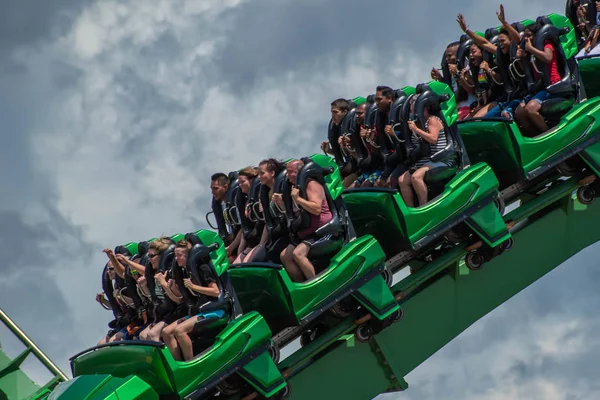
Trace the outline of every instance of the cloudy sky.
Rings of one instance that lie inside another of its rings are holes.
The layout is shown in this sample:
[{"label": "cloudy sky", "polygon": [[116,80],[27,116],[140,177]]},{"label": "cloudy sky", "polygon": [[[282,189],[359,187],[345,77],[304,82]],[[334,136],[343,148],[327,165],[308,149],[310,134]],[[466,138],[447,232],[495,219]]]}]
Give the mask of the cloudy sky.
[{"label": "cloudy sky", "polygon": [[[99,290],[104,247],[205,227],[203,215],[209,210],[209,175],[242,167],[268,156],[287,157],[314,154],[325,135],[329,102],[335,98],[370,94],[378,83],[399,87],[428,80],[429,69],[438,63],[446,44],[460,35],[454,16],[461,11],[474,30],[496,25],[495,1],[423,1],[411,3],[379,1],[255,0],[68,0],[6,2],[0,15],[0,166],[0,241],[6,255],[0,278],[0,305],[67,372],[69,355],[94,344],[104,334],[111,315],[93,301]],[[514,394],[527,399],[586,398],[599,391],[595,355],[599,354],[593,331],[599,324],[592,267],[593,249],[559,269],[478,323],[407,377],[411,387],[402,398],[514,398]],[[564,0],[505,1],[509,20],[564,10]],[[565,296],[553,297],[567,278],[579,288],[577,309],[567,309]],[[468,344],[486,334],[488,348],[473,355]],[[569,266],[578,266],[578,278],[571,277]],[[13,342],[0,335],[9,352]]]}]

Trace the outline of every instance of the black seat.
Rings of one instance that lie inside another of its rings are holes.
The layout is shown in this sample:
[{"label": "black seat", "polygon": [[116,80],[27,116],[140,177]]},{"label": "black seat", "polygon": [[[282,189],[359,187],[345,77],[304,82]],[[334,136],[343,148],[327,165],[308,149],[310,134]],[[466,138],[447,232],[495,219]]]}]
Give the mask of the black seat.
[{"label": "black seat", "polygon": [[[350,240],[354,232],[352,228],[349,229],[350,222],[347,218],[344,204],[340,196],[334,201],[326,185],[325,177],[334,172],[332,168],[323,168],[310,159],[304,159],[305,164],[297,174],[296,185],[300,191],[300,196],[305,197],[308,184],[310,180],[315,180],[323,186],[327,203],[332,213],[332,220],[316,230],[313,235],[324,239],[311,246],[308,256],[318,273],[329,265],[330,258],[341,249],[346,241]],[[310,226],[310,214],[300,206],[298,211],[294,211],[294,206],[291,196],[291,184],[286,178],[283,188],[283,194],[289,230],[294,236]]]}]

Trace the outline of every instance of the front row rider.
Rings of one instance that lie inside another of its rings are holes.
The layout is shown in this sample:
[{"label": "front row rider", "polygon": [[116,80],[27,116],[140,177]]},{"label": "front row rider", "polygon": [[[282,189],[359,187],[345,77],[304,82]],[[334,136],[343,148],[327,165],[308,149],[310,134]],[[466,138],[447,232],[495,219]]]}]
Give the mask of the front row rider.
[{"label": "front row rider", "polygon": [[177,244],[175,250],[175,259],[178,266],[186,269],[188,277],[183,280],[185,286],[196,298],[196,304],[192,309],[190,314],[179,319],[163,329],[162,334],[163,341],[166,344],[174,358],[179,361],[183,360],[188,361],[194,357],[192,340],[189,335],[193,332],[201,330],[206,321],[217,318],[222,318],[224,314],[224,310],[218,310],[207,313],[201,313],[195,312],[199,307],[219,297],[220,292],[216,282],[217,278],[210,267],[205,264],[188,266],[188,256],[193,245],[183,238]]}]

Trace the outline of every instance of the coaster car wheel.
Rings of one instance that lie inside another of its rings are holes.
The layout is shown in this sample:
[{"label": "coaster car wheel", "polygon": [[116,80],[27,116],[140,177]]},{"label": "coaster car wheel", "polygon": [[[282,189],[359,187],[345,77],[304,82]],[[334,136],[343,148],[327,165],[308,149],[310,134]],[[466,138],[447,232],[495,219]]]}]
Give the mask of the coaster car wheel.
[{"label": "coaster car wheel", "polygon": [[268,350],[269,355],[275,364],[278,364],[280,360],[280,351],[279,346],[278,346],[274,343],[272,343]]},{"label": "coaster car wheel", "polygon": [[368,325],[366,324],[362,324],[357,327],[355,331],[355,338],[360,342],[365,343],[369,341],[372,337],[374,333],[372,328]]},{"label": "coaster car wheel", "polygon": [[593,187],[589,186],[582,186],[584,187],[580,187],[577,191],[577,198],[580,203],[587,205],[591,204],[595,201],[596,195],[595,189]]},{"label": "coaster car wheel", "polygon": [[465,258],[465,263],[467,267],[471,270],[475,271],[480,270],[483,266],[485,262],[483,255],[477,252],[469,252]]}]

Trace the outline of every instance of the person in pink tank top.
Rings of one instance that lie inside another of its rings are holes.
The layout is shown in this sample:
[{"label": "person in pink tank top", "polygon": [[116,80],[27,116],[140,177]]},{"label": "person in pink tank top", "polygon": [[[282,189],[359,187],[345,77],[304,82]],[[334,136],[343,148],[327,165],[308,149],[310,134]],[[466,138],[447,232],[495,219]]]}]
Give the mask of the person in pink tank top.
[{"label": "person in pink tank top", "polygon": [[281,254],[281,260],[291,278],[296,282],[303,282],[315,276],[315,269],[308,257],[311,246],[323,239],[313,235],[315,231],[332,220],[333,216],[325,196],[325,189],[321,184],[314,180],[310,180],[306,189],[306,198],[299,196],[299,189],[295,186],[298,173],[305,164],[300,160],[293,160],[288,163],[286,168],[288,180],[294,185],[291,191],[292,198],[297,207],[306,210],[310,215],[310,223],[309,227],[298,233],[298,240],[293,241]]}]

